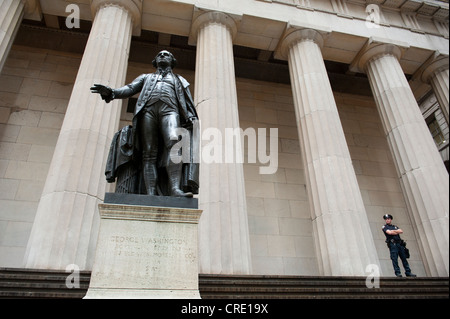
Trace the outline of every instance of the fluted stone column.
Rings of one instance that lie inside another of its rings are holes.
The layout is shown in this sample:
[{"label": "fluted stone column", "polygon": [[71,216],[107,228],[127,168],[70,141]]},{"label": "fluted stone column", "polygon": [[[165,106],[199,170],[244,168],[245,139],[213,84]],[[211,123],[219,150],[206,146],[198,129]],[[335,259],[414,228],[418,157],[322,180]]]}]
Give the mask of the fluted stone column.
[{"label": "fluted stone column", "polygon": [[437,99],[443,114],[446,119],[447,123],[449,123],[449,56],[441,56],[436,59],[427,66],[422,75],[423,82],[429,83],[432,87]]},{"label": "fluted stone column", "polygon": [[76,264],[81,269],[91,269],[99,225],[98,204],[103,200],[106,186],[104,171],[105,163],[111,140],[118,126],[120,115],[121,102],[117,101],[107,104],[96,94],[92,94],[89,89],[94,83],[100,83],[115,87],[122,86],[125,80],[133,25],[133,21],[139,20],[140,9],[133,0],[120,1],[93,1],[95,18],[83,56],[48,173],[28,244],[25,259],[25,268],[65,269],[69,264]]},{"label": "fluted stone column", "polygon": [[365,70],[368,76],[376,103],[394,160],[403,191],[407,206],[412,218],[426,270],[430,276],[449,276],[449,177],[433,140],[399,62],[401,51],[400,47],[390,44],[373,44],[364,49],[358,63],[359,67]]},{"label": "fluted stone column", "polygon": [[3,66],[8,54],[14,39],[23,17],[24,13],[25,0],[2,0],[0,3],[0,71],[2,70]]},{"label": "fluted stone column", "polygon": [[[251,260],[243,167],[241,163],[223,163],[224,156],[217,162],[210,161],[204,155],[201,162],[199,205],[203,212],[199,225],[199,260],[201,273],[230,274],[247,274],[251,272]],[[208,12],[202,14],[193,22],[192,39],[197,45],[195,99],[204,137],[203,146],[210,143],[209,138],[224,154],[225,146],[219,139],[224,139],[226,128],[239,128],[237,96],[235,79],[232,41],[236,30],[236,25],[233,18],[225,14],[216,12]],[[211,128],[213,132],[220,132],[220,137],[205,136],[205,131]],[[233,151],[241,152],[239,144]]]},{"label": "fluted stone column", "polygon": [[322,36],[316,30],[305,29],[294,31],[284,38],[280,53],[288,58],[297,121],[300,141],[307,179],[308,192],[314,229],[314,235],[319,263],[320,275],[333,275],[364,276],[367,265],[378,264],[378,258],[365,209],[341,123],[321,52]]}]

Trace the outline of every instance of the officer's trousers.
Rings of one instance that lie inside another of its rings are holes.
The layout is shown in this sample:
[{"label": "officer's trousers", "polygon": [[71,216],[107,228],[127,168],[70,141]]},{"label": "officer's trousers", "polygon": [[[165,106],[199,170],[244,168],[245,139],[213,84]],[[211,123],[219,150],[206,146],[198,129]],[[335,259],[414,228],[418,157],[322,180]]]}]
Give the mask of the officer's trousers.
[{"label": "officer's trousers", "polygon": [[411,274],[411,270],[408,262],[406,256],[404,248],[400,243],[389,243],[390,255],[392,262],[395,274],[396,276],[401,275],[401,271],[398,262],[398,258],[399,256],[401,260],[407,276]]}]

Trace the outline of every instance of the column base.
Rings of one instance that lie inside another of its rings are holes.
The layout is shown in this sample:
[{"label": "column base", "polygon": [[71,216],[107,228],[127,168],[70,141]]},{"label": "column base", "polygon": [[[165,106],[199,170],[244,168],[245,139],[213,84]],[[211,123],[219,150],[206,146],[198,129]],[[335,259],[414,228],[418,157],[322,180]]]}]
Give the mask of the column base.
[{"label": "column base", "polygon": [[104,298],[142,299],[185,298],[193,299],[201,297],[198,290],[198,222],[202,210],[185,208],[112,204],[99,204],[100,218],[100,228],[94,264],[89,288],[85,299]]}]

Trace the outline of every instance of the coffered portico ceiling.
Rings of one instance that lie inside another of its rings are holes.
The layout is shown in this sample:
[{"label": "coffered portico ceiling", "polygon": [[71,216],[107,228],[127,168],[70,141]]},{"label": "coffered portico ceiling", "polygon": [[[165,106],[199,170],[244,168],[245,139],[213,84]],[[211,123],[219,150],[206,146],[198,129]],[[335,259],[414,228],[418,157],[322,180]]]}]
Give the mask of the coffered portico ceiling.
[{"label": "coffered portico ceiling", "polygon": [[[212,0],[131,0],[137,2],[142,2],[141,29],[145,30],[190,37],[191,43],[195,45],[191,31],[192,21],[203,12],[217,10],[229,14],[237,23],[237,31],[233,44],[274,52],[277,59],[285,59],[279,52],[281,39],[288,33],[295,29],[310,28],[317,30],[324,36],[324,45],[322,51],[324,59],[349,64],[353,62],[362,48],[369,42],[393,43],[401,47],[403,53],[400,62],[405,73],[414,74],[428,59],[437,53],[448,56],[448,1],[391,0]],[[93,16],[91,5],[92,0],[35,0],[41,3],[35,8],[45,15],[67,16],[66,8],[68,4],[76,3],[80,9],[80,18],[84,20],[92,20]],[[28,13],[29,18],[37,16]]]}]

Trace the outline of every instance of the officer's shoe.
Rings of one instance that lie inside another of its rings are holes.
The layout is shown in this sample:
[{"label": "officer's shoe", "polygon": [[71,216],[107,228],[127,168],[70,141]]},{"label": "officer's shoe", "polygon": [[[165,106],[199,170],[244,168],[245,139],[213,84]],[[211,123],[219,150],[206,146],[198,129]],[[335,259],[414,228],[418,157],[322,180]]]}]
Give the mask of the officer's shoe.
[{"label": "officer's shoe", "polygon": [[396,277],[402,277],[402,275],[400,274],[396,274]]},{"label": "officer's shoe", "polygon": [[410,273],[405,275],[408,277],[418,277],[414,274]]}]

